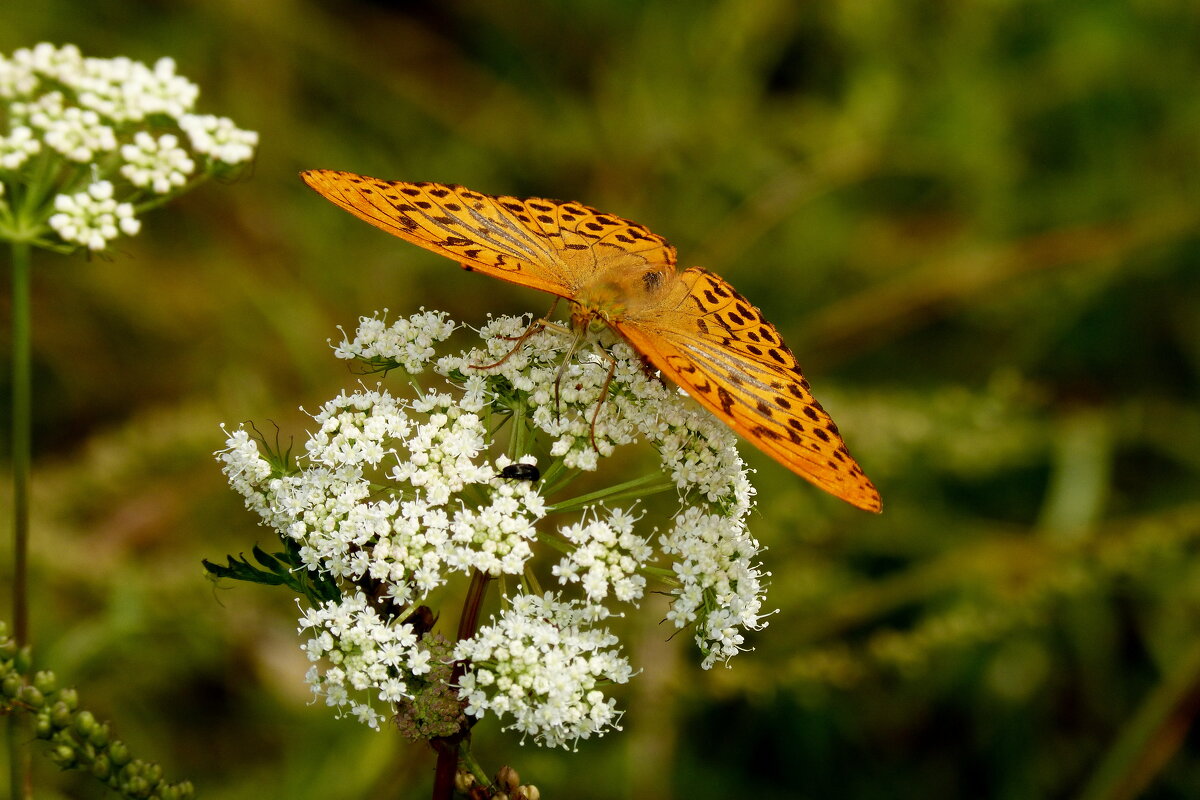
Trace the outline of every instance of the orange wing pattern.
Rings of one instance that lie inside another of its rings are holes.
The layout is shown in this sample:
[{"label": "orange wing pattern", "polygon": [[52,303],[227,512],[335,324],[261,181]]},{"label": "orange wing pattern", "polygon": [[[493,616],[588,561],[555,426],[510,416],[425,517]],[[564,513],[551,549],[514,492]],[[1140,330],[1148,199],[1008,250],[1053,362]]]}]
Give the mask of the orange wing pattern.
[{"label": "orange wing pattern", "polygon": [[750,303],[718,275],[694,266],[681,275],[689,290],[684,301],[676,307],[613,322],[616,328],[655,366],[736,431],[788,468],[830,493],[866,511],[881,511],[880,494],[850,455],[834,422],[815,399],[791,351],[784,345],[777,330]]},{"label": "orange wing pattern", "polygon": [[465,268],[571,299],[600,263],[618,253],[674,270],[675,250],[661,237],[638,224],[577,203],[543,199],[485,195],[457,185],[420,182],[387,181],[334,170],[313,170],[300,173],[304,181],[321,195],[369,223],[424,248],[460,262]]}]

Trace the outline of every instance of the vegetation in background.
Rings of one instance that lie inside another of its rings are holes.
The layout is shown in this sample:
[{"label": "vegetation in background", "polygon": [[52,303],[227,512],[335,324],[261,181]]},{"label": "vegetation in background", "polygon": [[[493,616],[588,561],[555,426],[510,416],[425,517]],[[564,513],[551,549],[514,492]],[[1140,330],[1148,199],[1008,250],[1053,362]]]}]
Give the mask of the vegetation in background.
[{"label": "vegetation in background", "polygon": [[[703,672],[654,625],[642,631],[631,662],[654,664],[658,679],[629,687],[624,737],[584,743],[578,755],[519,749],[517,738],[496,737],[482,761],[515,761],[545,797],[1188,798],[1200,783],[1196,733],[1200,620],[1200,369],[1198,12],[1172,1],[882,3],[457,2],[398,12],[383,4],[290,2],[162,4],[49,1],[0,11],[0,53],[43,40],[149,61],[168,54],[205,89],[203,101],[263,135],[253,176],[217,192],[190,193],[107,259],[63,264],[34,277],[34,410],[34,600],[40,655],[65,682],[85,687],[98,717],[118,717],[131,748],[212,798],[392,797],[399,782],[428,795],[428,761],[391,732],[377,734],[308,706],[291,604],[282,591],[238,586],[235,599],[203,580],[201,558],[245,548],[256,533],[209,458],[224,440],[214,421],[273,417],[286,431],[303,429],[302,412],[359,379],[330,377],[325,339],[383,305],[404,316],[425,305],[482,325],[488,313],[543,312],[543,296],[466,274],[341,215],[302,186],[297,171],[322,166],[393,178],[463,183],[487,192],[566,197],[639,221],[672,240],[682,260],[723,274],[780,328],[886,502],[879,518],[846,509],[746,447],[762,506],[749,527],[770,548],[772,625],[734,669]],[[95,788],[49,771],[38,782],[78,797]]]}]

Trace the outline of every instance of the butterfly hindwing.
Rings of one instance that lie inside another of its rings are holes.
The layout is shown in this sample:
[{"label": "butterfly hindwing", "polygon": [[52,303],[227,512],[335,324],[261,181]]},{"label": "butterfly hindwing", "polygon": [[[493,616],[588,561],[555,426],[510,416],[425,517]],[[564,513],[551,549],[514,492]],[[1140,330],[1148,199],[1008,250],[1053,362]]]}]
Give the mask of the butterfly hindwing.
[{"label": "butterfly hindwing", "polygon": [[688,292],[682,301],[648,315],[613,322],[616,328],[661,371],[731,427],[791,470],[836,496],[866,510],[878,512],[882,506],[878,492],[849,453],[835,424],[814,397],[791,351],[784,345],[776,329],[741,295],[717,275],[695,266],[681,275]]}]

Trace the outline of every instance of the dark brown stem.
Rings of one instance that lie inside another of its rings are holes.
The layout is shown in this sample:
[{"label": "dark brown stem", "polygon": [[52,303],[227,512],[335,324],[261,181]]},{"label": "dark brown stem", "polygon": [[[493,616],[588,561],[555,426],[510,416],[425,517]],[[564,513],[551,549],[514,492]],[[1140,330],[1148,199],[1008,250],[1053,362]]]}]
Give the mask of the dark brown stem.
[{"label": "dark brown stem", "polygon": [[[469,719],[453,736],[433,738],[429,743],[437,753],[437,759],[432,800],[453,800],[455,774],[457,770],[459,745],[469,735],[471,723]],[[474,570],[460,619],[457,636],[460,641],[473,636],[477,629],[480,612],[490,577],[478,570]],[[454,664],[450,680],[453,686],[464,673],[465,664],[461,661]]]}]

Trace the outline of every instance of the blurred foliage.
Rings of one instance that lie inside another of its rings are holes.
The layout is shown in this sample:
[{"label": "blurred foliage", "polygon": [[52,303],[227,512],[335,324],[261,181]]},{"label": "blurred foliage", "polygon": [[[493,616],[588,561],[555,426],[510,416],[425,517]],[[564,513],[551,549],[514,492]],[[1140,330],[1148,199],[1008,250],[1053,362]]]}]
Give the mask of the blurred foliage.
[{"label": "blurred foliage", "polygon": [[[210,185],[153,216],[112,260],[42,258],[35,266],[36,473],[34,631],[38,652],[141,752],[212,799],[427,796],[433,755],[308,705],[291,601],[267,587],[212,588],[199,560],[276,545],[255,528],[208,455],[223,441],[217,422],[272,418],[286,430],[304,429],[303,413],[356,380],[332,359],[324,341],[365,312],[433,307],[477,323],[489,312],[542,312],[546,297],[463,273],[330,207],[296,179],[298,169],[328,166],[391,178],[459,182],[481,191],[573,198],[645,223],[677,244],[684,264],[700,263],[725,275],[780,327],[886,503],[879,518],[842,506],[747,447],[762,501],[754,532],[767,543],[776,616],[732,667],[701,674],[688,641],[663,642],[656,620],[642,620],[624,731],[570,753],[537,751],[485,724],[475,734],[484,764],[512,763],[549,798],[1022,798],[1195,797],[1200,786],[1200,738],[1188,730],[1200,703],[1200,273],[1200,47],[1200,11],[1173,0],[1012,0],[873,2],[527,0],[402,4],[380,2],[43,0],[0,9],[0,52],[46,40],[148,61],[169,53],[202,88],[204,106],[263,134],[255,175],[231,186]],[[39,797],[96,797],[95,788],[45,769]]]}]

